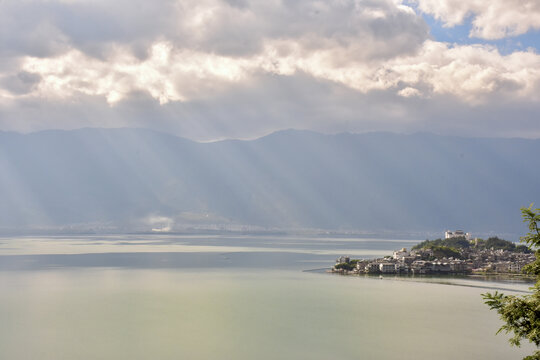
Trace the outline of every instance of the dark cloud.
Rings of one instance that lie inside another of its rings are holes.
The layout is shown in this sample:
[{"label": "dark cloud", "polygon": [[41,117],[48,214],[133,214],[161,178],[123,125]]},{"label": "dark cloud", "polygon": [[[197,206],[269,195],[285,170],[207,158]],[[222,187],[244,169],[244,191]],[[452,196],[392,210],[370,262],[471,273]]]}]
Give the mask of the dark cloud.
[{"label": "dark cloud", "polygon": [[[390,56],[397,53],[414,51],[428,36],[427,26],[418,15],[398,10],[391,1],[338,1],[318,2],[303,0],[284,2],[232,1],[181,1],[163,0],[150,2],[141,0],[117,0],[119,1],[69,2],[9,1],[0,3],[0,50],[4,55],[9,54],[40,56],[49,56],[65,51],[69,48],[77,48],[91,55],[101,57],[113,43],[131,46],[139,53],[153,41],[166,39],[178,46],[230,55],[245,55],[257,52],[265,39],[306,38],[306,48],[310,39],[320,45],[337,43],[341,46],[362,47],[369,56]],[[377,47],[368,49],[373,43],[377,43]]]},{"label": "dark cloud", "polygon": [[18,95],[27,93],[31,91],[34,85],[38,83],[42,78],[37,74],[22,71],[15,75],[11,75],[0,79],[0,87],[2,87],[13,93]]},{"label": "dark cloud", "polygon": [[174,11],[174,2],[165,0],[152,2],[134,0],[130,1],[121,0],[113,2],[76,2],[6,1],[0,3],[0,48],[0,52],[5,55],[26,55],[43,57],[50,56],[66,51],[71,48],[81,49],[91,54],[97,55],[113,43],[133,43],[135,47],[139,42],[145,44],[154,39],[165,34],[164,29],[172,26]]}]

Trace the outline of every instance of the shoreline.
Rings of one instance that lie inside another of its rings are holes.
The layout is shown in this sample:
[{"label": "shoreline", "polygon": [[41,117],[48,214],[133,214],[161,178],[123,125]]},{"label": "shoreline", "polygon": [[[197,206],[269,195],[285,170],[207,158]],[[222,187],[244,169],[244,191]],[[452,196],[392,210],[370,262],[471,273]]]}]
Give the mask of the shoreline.
[{"label": "shoreline", "polygon": [[325,273],[342,276],[346,276],[372,278],[385,278],[389,279],[394,278],[415,279],[427,279],[431,278],[442,279],[466,279],[482,281],[517,282],[527,284],[535,284],[535,278],[525,274],[509,273],[497,273],[475,272],[467,274],[446,274],[442,273],[434,274],[421,274],[399,273],[378,274],[360,273],[350,271],[336,271],[331,268],[327,268]]}]

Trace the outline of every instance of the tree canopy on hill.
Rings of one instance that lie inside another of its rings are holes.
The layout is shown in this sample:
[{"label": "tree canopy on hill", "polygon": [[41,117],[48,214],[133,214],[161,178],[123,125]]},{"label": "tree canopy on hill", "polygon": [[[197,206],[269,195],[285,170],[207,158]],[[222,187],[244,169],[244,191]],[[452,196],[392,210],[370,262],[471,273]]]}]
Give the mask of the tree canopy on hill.
[{"label": "tree canopy on hill", "polygon": [[461,256],[460,252],[456,249],[451,247],[445,246],[439,246],[433,245],[435,246],[430,247],[433,252],[433,257],[438,259],[443,258],[461,258]]},{"label": "tree canopy on hill", "polygon": [[351,262],[345,263],[340,263],[335,265],[334,268],[338,270],[341,269],[349,271],[352,271],[356,266],[359,260],[355,259],[351,260],[349,261]]},{"label": "tree canopy on hill", "polygon": [[530,253],[531,251],[527,246],[523,245],[516,245],[515,243],[496,237],[491,237],[486,240],[479,239],[477,243],[477,247],[481,248],[499,250],[499,249],[506,250],[514,252],[521,252]]},{"label": "tree canopy on hill", "polygon": [[456,237],[454,238],[444,239],[426,240],[412,247],[412,250],[429,249],[435,247],[443,247],[459,249],[465,249],[471,246],[470,242],[465,239],[465,237]]},{"label": "tree canopy on hill", "polygon": [[491,237],[486,240],[480,239],[470,242],[463,237],[456,237],[454,238],[444,239],[426,240],[414,246],[411,250],[430,249],[436,246],[446,247],[456,249],[466,249],[473,248],[479,250],[487,249],[500,250],[505,250],[513,252],[517,252],[530,253],[531,251],[526,245],[517,245],[513,242],[495,237]]}]

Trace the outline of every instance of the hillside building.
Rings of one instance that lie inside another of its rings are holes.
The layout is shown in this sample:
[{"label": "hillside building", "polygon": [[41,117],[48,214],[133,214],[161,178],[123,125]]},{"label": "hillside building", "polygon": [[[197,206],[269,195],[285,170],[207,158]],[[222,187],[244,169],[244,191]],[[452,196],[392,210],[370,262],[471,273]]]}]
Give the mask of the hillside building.
[{"label": "hillside building", "polygon": [[467,240],[469,241],[471,238],[471,237],[470,233],[466,233],[462,230],[458,230],[452,231],[448,230],[446,231],[445,232],[445,239],[447,239],[459,237],[463,237]]}]

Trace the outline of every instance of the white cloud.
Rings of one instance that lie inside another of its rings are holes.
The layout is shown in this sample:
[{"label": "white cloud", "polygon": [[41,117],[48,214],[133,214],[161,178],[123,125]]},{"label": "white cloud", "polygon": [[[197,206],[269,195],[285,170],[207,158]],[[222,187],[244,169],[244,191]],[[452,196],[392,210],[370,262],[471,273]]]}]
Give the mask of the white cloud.
[{"label": "white cloud", "polygon": [[415,0],[418,4],[421,11],[432,15],[437,19],[443,21],[445,25],[451,27],[463,23],[466,18],[471,16],[473,27],[469,36],[487,39],[498,39],[523,34],[532,29],[540,29],[540,2],[537,0],[470,0],[466,1],[460,0]]},{"label": "white cloud", "polygon": [[34,90],[21,96],[66,98],[79,94],[104,96],[110,104],[115,104],[135,92],[146,92],[162,104],[172,101],[190,101],[204,98],[228,89],[232,84],[252,81],[259,72],[287,76],[302,72],[308,74],[316,79],[335,82],[364,93],[379,90],[398,90],[400,95],[407,97],[420,95],[419,87],[428,93],[452,95],[466,102],[477,103],[484,101],[492,94],[503,93],[509,96],[536,99],[536,89],[540,80],[540,56],[530,52],[517,52],[503,57],[494,47],[478,45],[453,46],[427,40],[417,55],[403,56],[380,62],[343,61],[343,56],[350,50],[337,47],[306,52],[297,41],[278,41],[265,44],[261,53],[248,57],[234,57],[174,48],[170,43],[162,42],[154,44],[147,59],[141,61],[124,49],[119,49],[109,58],[101,60],[93,58],[75,50],[54,58],[26,57],[21,67],[25,74],[31,74],[39,83],[32,86]]},{"label": "white cloud", "polygon": [[540,81],[540,55],[530,52],[516,52],[509,55],[503,56],[493,47],[482,45],[471,45],[455,46],[431,41],[427,41],[417,56],[393,60],[386,67],[396,77],[395,82],[400,82],[411,85],[427,85],[433,93],[453,95],[467,102],[476,103],[489,100],[489,96],[496,94],[503,94],[511,98],[519,98],[533,100],[538,98],[536,89]]},{"label": "white cloud", "polygon": [[418,89],[410,87],[407,87],[403,89],[399,91],[398,90],[398,95],[404,97],[408,98],[409,97],[418,97],[422,96],[422,94]]},{"label": "white cloud", "polygon": [[200,96],[210,82],[213,87],[217,87],[218,82],[239,81],[244,77],[248,63],[243,60],[187,50],[174,50],[169,43],[157,43],[152,46],[149,57],[142,61],[124,49],[117,49],[109,58],[101,60],[86,55],[78,50],[74,50],[53,58],[44,58],[28,57],[24,59],[21,66],[24,71],[41,76],[41,81],[32,95],[44,98],[67,98],[79,94],[105,96],[111,105],[125,98],[131,93],[139,91],[147,92],[162,104],[172,101],[183,101],[189,96],[193,97]]}]

